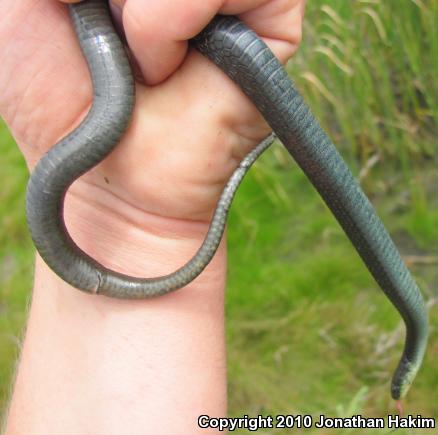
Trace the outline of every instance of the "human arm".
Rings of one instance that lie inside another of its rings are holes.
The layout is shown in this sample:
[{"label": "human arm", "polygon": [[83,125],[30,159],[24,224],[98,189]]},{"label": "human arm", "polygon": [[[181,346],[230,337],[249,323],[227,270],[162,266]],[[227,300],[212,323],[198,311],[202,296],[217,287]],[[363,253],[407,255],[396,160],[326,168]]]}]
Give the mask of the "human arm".
[{"label": "human arm", "polygon": [[[212,264],[200,278],[180,292],[158,299],[141,302],[115,301],[104,298],[92,298],[75,291],[59,280],[38,261],[32,308],[9,420],[12,433],[28,433],[86,432],[120,433],[120,423],[126,434],[146,427],[152,433],[188,433],[185,424],[194,424],[193,415],[203,412],[218,415],[225,413],[225,383],[223,329],[223,297],[225,253],[223,246]],[[161,84],[153,87],[137,84],[137,107],[130,129],[118,148],[103,164],[85,176],[72,187],[66,201],[66,221],[73,238],[88,253],[109,267],[134,275],[152,276],[173,270],[193,254],[205,232],[207,220],[221,187],[238,160],[268,130],[252,107],[226,78],[196,52],[190,52],[167,80],[150,79]],[[41,84],[33,74],[27,86],[15,93],[22,97],[15,112],[13,104],[8,104],[6,118],[32,167],[40,153],[78,122],[89,106],[90,90],[83,61],[75,46],[65,11],[52,9],[57,24],[50,28],[50,18],[40,30],[36,15],[33,23],[22,15],[21,19],[31,25],[32,35],[20,34],[22,39],[47,36],[47,51],[54,50],[62,59],[64,47],[72,48],[64,64],[50,63],[40,50],[35,54],[42,57],[39,71]],[[35,93],[45,104],[28,106],[29,121],[23,128],[27,102]],[[24,56],[22,50],[5,57],[9,71],[14,71],[14,56]],[[68,78],[52,87],[45,82],[51,75]],[[19,6],[12,7],[12,18],[20,18]],[[205,25],[203,17],[195,33]],[[166,418],[171,413],[174,428]],[[180,17],[174,7],[169,13]],[[143,65],[141,55],[136,54],[139,64]],[[125,27],[129,42],[128,19]],[[219,10],[215,4],[211,16]],[[59,125],[69,125],[59,132]],[[34,1],[34,8],[43,7]],[[76,98],[68,99],[70,91]],[[54,118],[58,124],[51,129]]]}]

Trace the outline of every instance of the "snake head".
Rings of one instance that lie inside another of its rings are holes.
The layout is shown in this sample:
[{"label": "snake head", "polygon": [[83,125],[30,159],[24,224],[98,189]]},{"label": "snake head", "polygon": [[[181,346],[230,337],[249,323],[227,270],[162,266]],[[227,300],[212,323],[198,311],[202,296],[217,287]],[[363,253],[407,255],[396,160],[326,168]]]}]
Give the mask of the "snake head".
[{"label": "snake head", "polygon": [[391,391],[392,398],[396,400],[403,399],[401,398],[405,397],[420,367],[419,364],[415,364],[411,362],[404,356],[403,356],[395,373],[392,380]]}]

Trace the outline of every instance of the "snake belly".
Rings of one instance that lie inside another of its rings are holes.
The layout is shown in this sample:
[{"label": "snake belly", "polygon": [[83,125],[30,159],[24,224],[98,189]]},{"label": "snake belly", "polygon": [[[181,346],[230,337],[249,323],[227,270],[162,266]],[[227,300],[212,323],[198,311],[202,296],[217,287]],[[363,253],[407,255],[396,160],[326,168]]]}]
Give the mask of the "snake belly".
[{"label": "snake belly", "polygon": [[[83,252],[68,235],[63,218],[63,204],[66,192],[72,182],[104,159],[118,143],[128,125],[134,105],[134,83],[130,66],[123,46],[113,28],[106,1],[101,0],[87,0],[70,6],[70,12],[77,36],[90,70],[94,92],[92,108],[83,122],[41,158],[30,177],[26,196],[27,219],[33,241],[40,255],[53,271],[71,285],[84,291],[120,298],[145,298],[164,294],[182,287],[199,275],[214,255],[222,237],[228,212],[234,195],[243,177],[251,165],[273,140],[272,136],[268,137],[246,156],[229,180],[218,202],[204,242],[192,259],[176,271],[163,277],[149,278],[132,277],[108,269]],[[286,148],[302,169],[335,216],[377,282],[401,315],[406,326],[406,337],[404,351],[392,380],[391,393],[395,400],[405,395],[421,364],[426,349],[428,330],[427,312],[420,292],[384,226],[342,158],[305,103],[282,66],[262,40],[235,17],[217,16],[192,42],[193,46],[217,65],[234,81],[253,102]]]}]

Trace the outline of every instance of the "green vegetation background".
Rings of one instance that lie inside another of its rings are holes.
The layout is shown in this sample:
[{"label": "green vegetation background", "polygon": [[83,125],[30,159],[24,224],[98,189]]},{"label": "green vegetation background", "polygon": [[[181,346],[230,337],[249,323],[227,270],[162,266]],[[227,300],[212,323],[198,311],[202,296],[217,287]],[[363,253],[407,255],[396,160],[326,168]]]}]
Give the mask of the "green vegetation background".
[{"label": "green vegetation background", "polygon": [[[389,396],[389,381],[402,349],[404,329],[398,315],[382,294],[335,221],[302,173],[277,143],[254,167],[242,186],[232,210],[229,228],[229,282],[227,292],[227,324],[230,413],[235,416],[265,414],[311,414],[317,419],[320,414],[336,417],[357,414],[375,418],[396,412]],[[289,66],[291,74],[319,119],[346,158],[389,229],[426,297],[431,319],[430,344],[424,365],[405,403],[407,413],[438,417],[438,344],[437,340],[438,254],[438,26],[438,1],[434,0],[309,0],[302,47]],[[0,165],[3,176],[0,194],[0,409],[5,409],[24,328],[32,281],[33,250],[25,224],[24,195],[27,173],[24,163],[5,125],[0,123]],[[358,431],[320,430],[316,433],[368,433],[363,429]],[[399,430],[397,434],[415,434],[421,432]],[[276,434],[291,432],[276,430]],[[388,433],[384,430],[371,433]]]}]

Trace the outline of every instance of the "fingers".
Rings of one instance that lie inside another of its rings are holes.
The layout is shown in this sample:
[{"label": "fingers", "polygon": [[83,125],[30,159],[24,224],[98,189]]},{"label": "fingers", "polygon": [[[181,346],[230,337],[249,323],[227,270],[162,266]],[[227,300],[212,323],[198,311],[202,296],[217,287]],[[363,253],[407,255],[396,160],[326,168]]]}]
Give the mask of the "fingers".
[{"label": "fingers", "polygon": [[137,60],[147,84],[155,84],[161,82],[177,69],[185,57],[188,45],[187,40],[193,37],[204,28],[217,12],[221,4],[221,0],[186,0],[182,1],[166,0],[153,0],[145,2],[144,0],[127,0],[123,8],[123,22],[127,41]]},{"label": "fingers", "polygon": [[169,76],[180,66],[186,55],[188,46],[187,41],[201,31],[217,13],[237,15],[259,34],[264,39],[283,63],[294,53],[301,39],[301,27],[304,4],[304,0],[205,0],[201,1],[195,0],[173,1],[175,0],[112,0],[112,8],[121,10],[116,15],[122,16],[124,31],[129,45],[138,64],[146,83],[151,85],[156,84],[164,80]]},{"label": "fingers", "polygon": [[[300,43],[305,0],[205,0],[201,1],[197,0],[111,0],[111,6],[116,22],[122,22],[124,32],[129,46],[138,64],[142,76],[147,84],[154,85],[166,79],[180,66],[186,55],[188,47],[187,40],[199,33],[217,13],[236,15],[261,36],[283,63],[291,57]],[[75,3],[80,0],[60,0],[66,3]]]},{"label": "fingers", "polygon": [[262,37],[282,63],[286,63],[289,59],[296,51],[301,40],[302,32],[302,23],[304,12],[305,1],[301,0],[272,0],[264,2],[255,8],[239,13],[239,18],[243,21],[261,37]]}]

